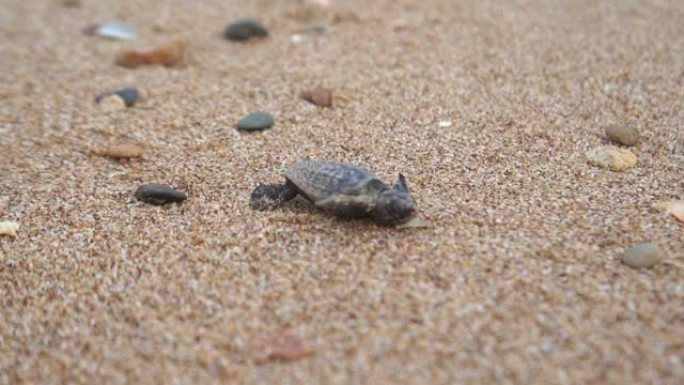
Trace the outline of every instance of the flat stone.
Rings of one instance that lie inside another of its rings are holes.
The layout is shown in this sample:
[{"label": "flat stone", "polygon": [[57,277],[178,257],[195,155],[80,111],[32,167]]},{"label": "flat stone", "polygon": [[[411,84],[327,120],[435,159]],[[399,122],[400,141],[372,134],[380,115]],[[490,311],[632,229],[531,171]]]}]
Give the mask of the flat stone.
[{"label": "flat stone", "polygon": [[300,95],[301,98],[317,106],[324,107],[328,107],[332,106],[332,91],[329,89],[318,86],[310,90],[303,91]]},{"label": "flat stone", "polygon": [[248,131],[259,131],[270,127],[274,124],[274,120],[272,116],[265,112],[253,112],[244,117],[238,121],[237,126],[238,129]]},{"label": "flat stone", "polygon": [[4,235],[12,237],[16,236],[16,233],[19,228],[19,223],[11,221],[4,221],[0,222],[0,236]]},{"label": "flat stone", "polygon": [[268,30],[263,26],[259,20],[253,19],[240,19],[242,20],[237,20],[227,25],[224,31],[224,35],[228,40],[237,41],[246,41],[252,38],[259,37],[265,37],[269,35]]},{"label": "flat stone", "polygon": [[605,132],[607,138],[613,142],[627,146],[633,146],[639,141],[640,137],[640,133],[638,129],[634,126],[629,124],[614,124],[606,127]]},{"label": "flat stone", "polygon": [[117,95],[123,100],[126,107],[131,107],[140,99],[140,94],[137,88],[133,87],[126,87],[121,89],[109,92],[104,93],[99,95],[95,98],[96,103],[100,103],[101,100],[106,97],[112,95]]},{"label": "flat stone", "polygon": [[116,21],[111,21],[100,24],[95,31],[98,36],[112,39],[123,40],[132,40],[137,39],[138,35],[137,31],[128,25],[124,23]]},{"label": "flat stone", "polygon": [[116,144],[103,149],[94,151],[96,155],[109,157],[117,159],[133,158],[137,158],[141,157],[143,153],[143,149],[142,147],[132,143],[123,143],[119,144]]},{"label": "flat stone", "polygon": [[622,260],[625,264],[633,268],[648,268],[660,262],[664,257],[664,252],[659,246],[653,243],[641,243],[643,244],[638,244],[625,251]]},{"label": "flat stone", "polygon": [[184,193],[176,190],[165,184],[146,184],[139,186],[135,193],[135,196],[139,201],[155,205],[161,205],[174,202],[181,202],[187,199],[187,195]]},{"label": "flat stone", "polygon": [[592,150],[587,153],[587,157],[590,163],[597,166],[618,172],[633,168],[637,163],[637,157],[631,151],[610,145],[608,146],[602,146]]},{"label": "flat stone", "polygon": [[397,225],[395,229],[419,228],[427,228],[431,227],[431,224],[426,220],[422,218],[418,217],[413,217],[413,218],[406,222],[402,224]]}]

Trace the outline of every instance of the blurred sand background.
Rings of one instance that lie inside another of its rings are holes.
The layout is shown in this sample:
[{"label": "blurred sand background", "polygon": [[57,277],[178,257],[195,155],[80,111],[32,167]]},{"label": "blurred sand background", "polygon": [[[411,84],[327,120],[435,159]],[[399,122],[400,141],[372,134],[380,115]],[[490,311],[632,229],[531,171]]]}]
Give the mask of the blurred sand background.
[{"label": "blurred sand background", "polygon": [[[67,7],[57,0],[3,0],[0,17],[0,219],[20,222],[17,237],[0,237],[0,383],[75,383],[434,384],[477,383],[622,384],[681,384],[684,380],[684,270],[668,263],[637,271],[619,262],[623,251],[636,242],[658,242],[670,260],[684,261],[682,224],[650,208],[656,202],[684,198],[684,1],[331,1],[327,8],[300,1],[81,1],[81,7]],[[248,208],[249,193],[258,182],[278,182],[282,168],[303,157],[351,162],[369,168],[390,182],[402,171],[432,228],[397,231],[362,221],[338,220],[296,203],[270,213],[253,212]],[[618,174],[588,165],[584,153],[603,143],[605,125],[626,121],[640,128],[643,140],[631,150],[638,156],[638,167]],[[150,47],[176,39],[188,41],[187,59],[179,67],[120,68],[113,61],[125,49]],[[156,207],[137,202],[132,194],[140,183],[170,183],[190,196],[184,204]],[[242,44],[226,41],[221,34],[228,21],[248,16],[259,17],[270,30],[269,38]],[[135,107],[105,114],[93,102],[94,95],[128,85],[138,86],[145,96]],[[136,42],[113,41],[81,34],[86,25],[117,19],[141,31]],[[286,335],[311,353],[302,359],[282,362],[257,357],[273,337]],[[146,146],[143,159],[120,162],[91,154],[92,149],[128,140]],[[277,121],[272,129],[250,135],[235,131],[235,121],[252,110],[269,111]],[[300,91],[319,84],[332,88],[336,96],[334,108],[317,108],[297,98]],[[291,35],[314,24],[327,26],[326,32],[293,44]]]}]

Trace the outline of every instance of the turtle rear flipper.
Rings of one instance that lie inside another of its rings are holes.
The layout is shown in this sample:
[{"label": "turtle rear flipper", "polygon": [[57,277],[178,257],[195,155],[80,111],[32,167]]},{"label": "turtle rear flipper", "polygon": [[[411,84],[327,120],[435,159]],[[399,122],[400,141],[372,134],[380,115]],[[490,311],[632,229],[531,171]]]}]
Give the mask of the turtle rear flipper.
[{"label": "turtle rear flipper", "polygon": [[298,193],[297,186],[288,181],[286,183],[278,185],[270,185],[266,184],[257,186],[253,191],[250,198],[250,207],[254,210],[263,211],[273,209],[296,197]]}]

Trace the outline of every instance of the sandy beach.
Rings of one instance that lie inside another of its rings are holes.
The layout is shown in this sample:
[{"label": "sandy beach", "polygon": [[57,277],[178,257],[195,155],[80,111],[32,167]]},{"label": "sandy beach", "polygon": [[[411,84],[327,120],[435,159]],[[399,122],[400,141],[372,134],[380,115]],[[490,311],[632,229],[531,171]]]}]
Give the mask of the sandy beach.
[{"label": "sandy beach", "polygon": [[[652,207],[657,203],[684,199],[684,2],[673,0],[615,1],[409,1],[222,1],[82,1],[68,7],[62,0],[4,0],[0,12],[0,218],[20,224],[15,236],[0,236],[0,384],[609,384],[684,384],[684,223]],[[250,192],[260,183],[278,183],[285,168],[302,158],[333,160],[364,166],[391,184],[401,172],[430,228],[397,230],[365,220],[338,219],[297,200],[271,212],[250,210]],[[587,152],[609,143],[603,132],[610,124],[630,124],[642,133],[637,144],[628,148],[638,159],[636,166],[618,173],[588,163]],[[150,49],[177,40],[185,43],[184,60],[173,66],[122,67],[115,62],[123,51]],[[137,201],[133,193],[144,183],[164,183],[188,194],[186,202],[155,206]],[[664,262],[636,270],[621,262],[625,250],[641,242],[655,243],[665,252]],[[259,18],[270,35],[243,42],[228,41],[222,34],[228,22],[247,17]],[[93,100],[98,94],[135,85],[143,96],[134,106],[106,112]],[[85,35],[84,27],[112,20],[124,21],[140,33],[132,42]],[[235,122],[252,111],[268,111],[276,123],[262,132],[238,132]],[[117,160],[102,155],[102,148],[131,142],[143,149],[141,159]],[[318,85],[333,90],[332,107],[317,107],[298,97]]]}]

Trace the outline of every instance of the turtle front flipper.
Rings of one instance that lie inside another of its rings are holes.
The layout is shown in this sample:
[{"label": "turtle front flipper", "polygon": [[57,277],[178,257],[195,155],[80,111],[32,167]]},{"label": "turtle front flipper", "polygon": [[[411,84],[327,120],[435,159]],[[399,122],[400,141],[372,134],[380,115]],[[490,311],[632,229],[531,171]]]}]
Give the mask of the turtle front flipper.
[{"label": "turtle front flipper", "polygon": [[315,202],[315,206],[322,210],[341,217],[354,218],[363,218],[369,216],[373,208],[374,199],[372,196],[364,195],[345,195],[339,194],[328,198]]},{"label": "turtle front flipper", "polygon": [[409,193],[405,177],[401,174],[400,173],[397,181],[393,187],[393,189],[404,192]]},{"label": "turtle front flipper", "polygon": [[273,209],[296,197],[298,193],[297,187],[288,180],[286,183],[278,185],[260,185],[255,188],[251,194],[250,201],[250,207],[254,210],[263,211]]}]

